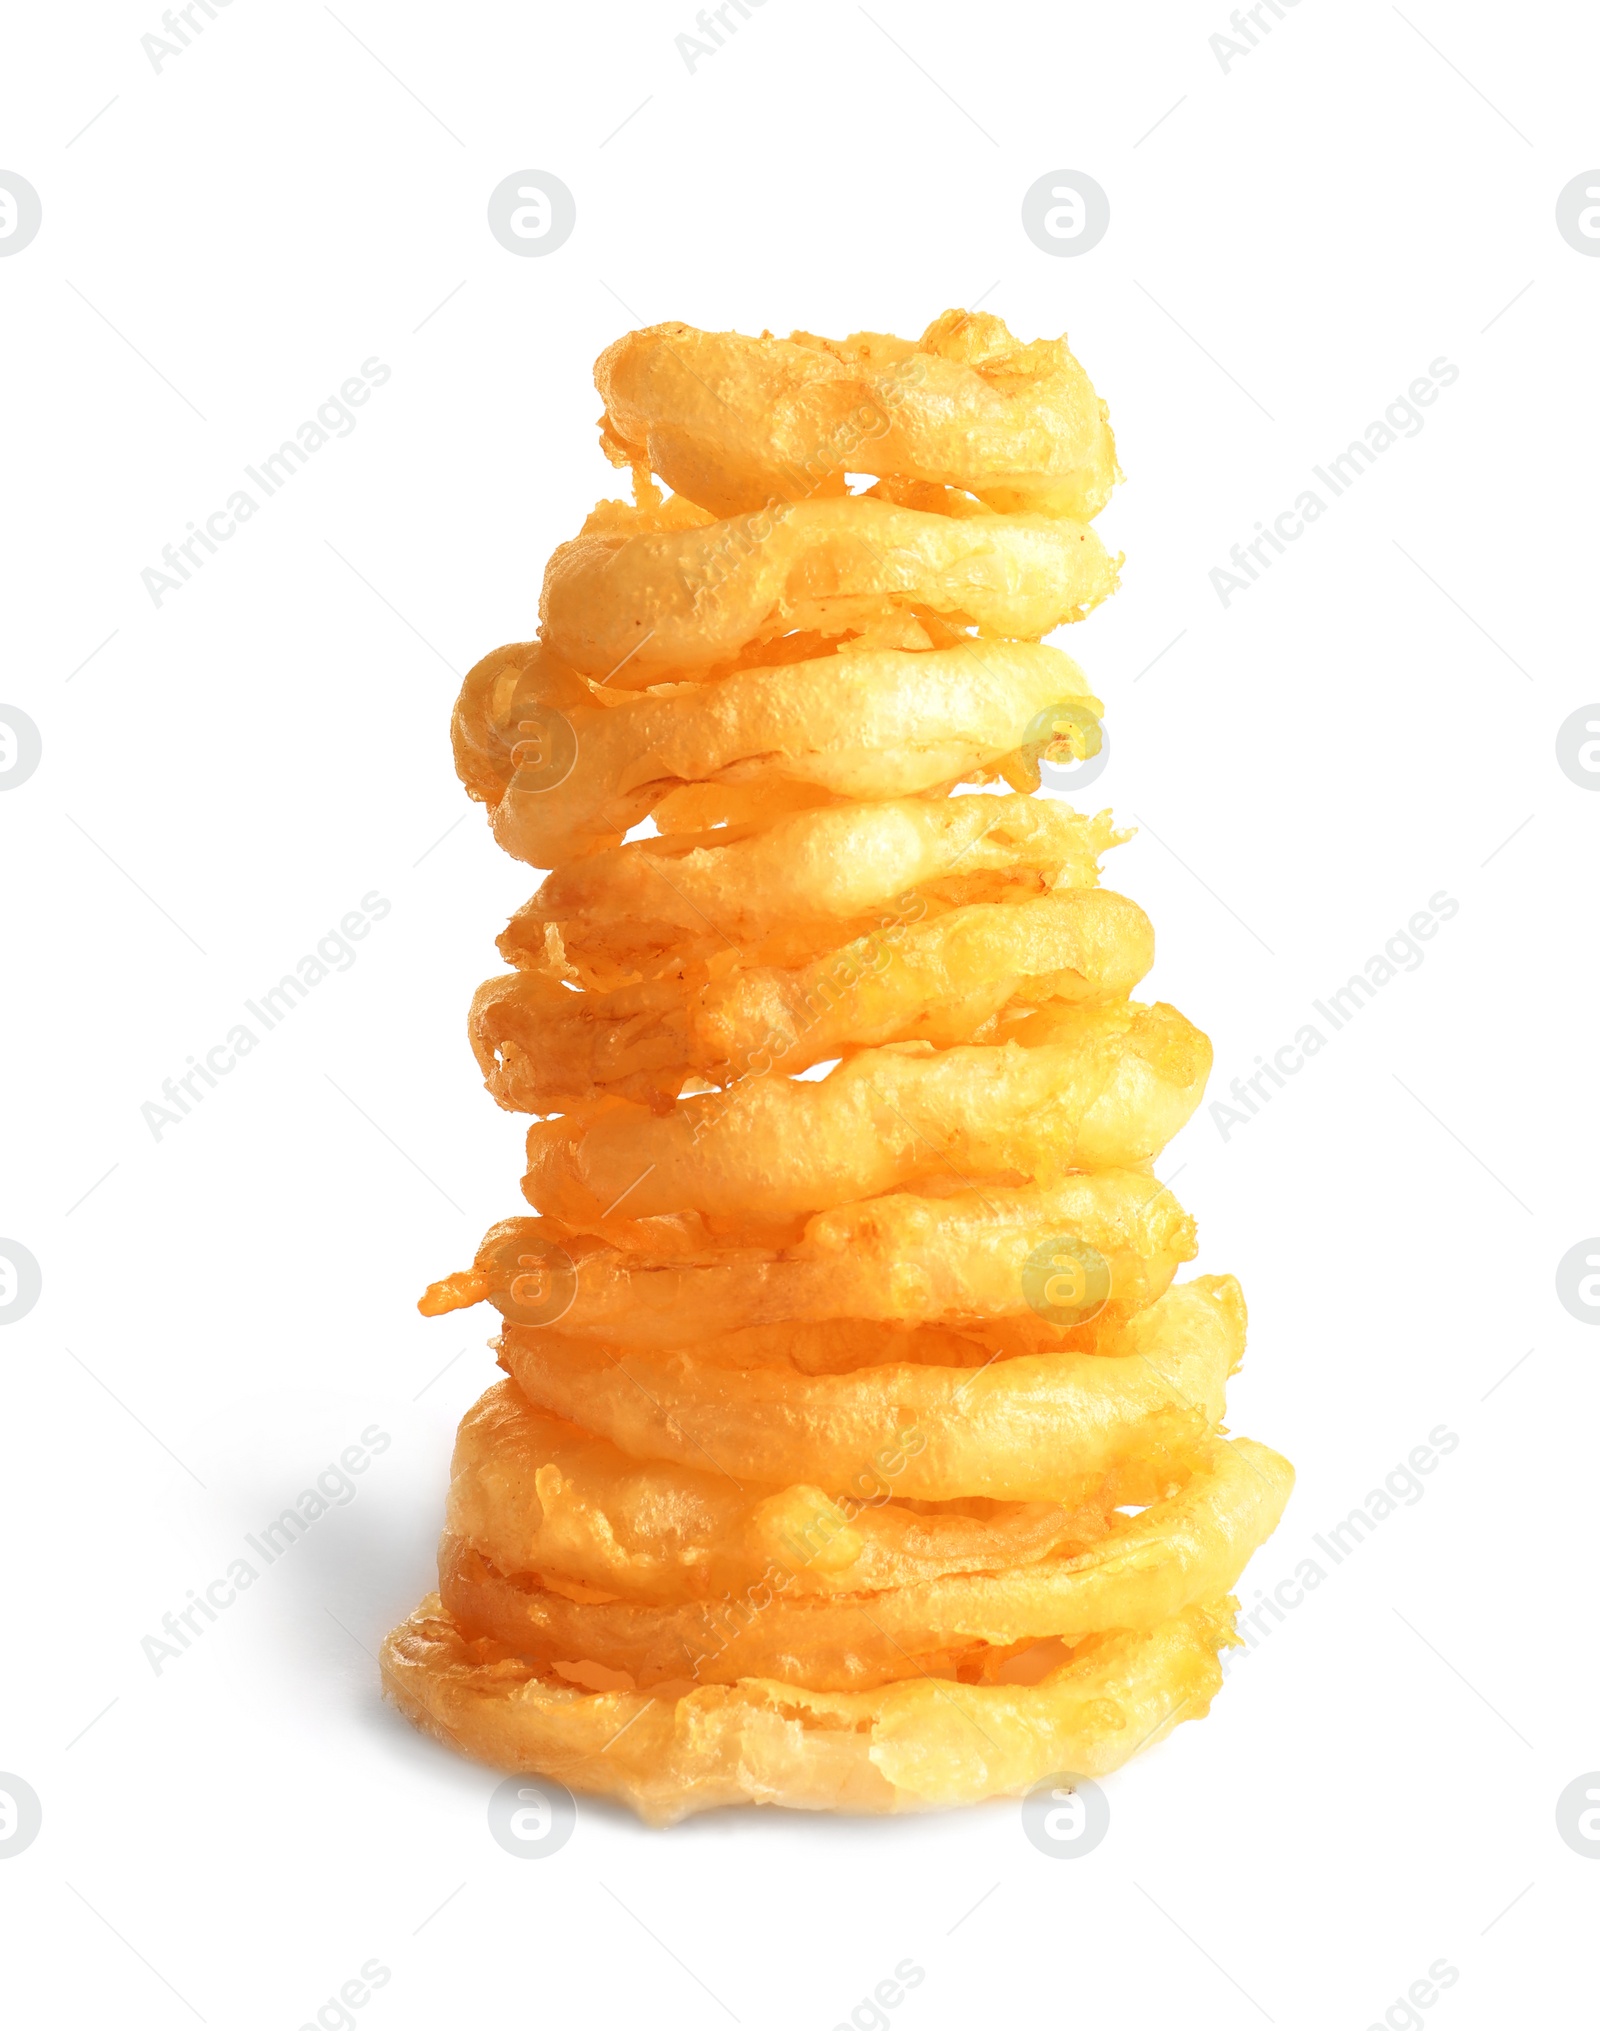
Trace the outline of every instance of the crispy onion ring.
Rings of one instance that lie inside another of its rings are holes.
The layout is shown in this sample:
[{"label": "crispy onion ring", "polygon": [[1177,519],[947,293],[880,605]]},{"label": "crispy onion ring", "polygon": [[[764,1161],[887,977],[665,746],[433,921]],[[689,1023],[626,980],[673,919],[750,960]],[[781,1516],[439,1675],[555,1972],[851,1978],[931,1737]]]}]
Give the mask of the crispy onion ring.
[{"label": "crispy onion ring", "polygon": [[1129,1000],[1155,956],[1144,912],[1098,883],[1114,824],[1036,797],[1042,762],[1098,752],[1100,707],[1079,667],[1039,638],[1109,593],[1117,569],[1089,525],[1118,476],[1104,408],[1062,340],[1020,345],[996,318],[950,312],[917,340],[742,337],[662,325],[618,341],[598,363],[606,455],[633,469],[635,503],[603,502],[546,569],[539,641],[496,650],[467,675],[451,723],[458,771],[508,852],[549,872],[498,942],[512,972],[479,988],[468,1029],[483,1078],[501,1105],[532,1113],[524,1191],[537,1213],[491,1228],[470,1267],[429,1287],[429,1315],[487,1301],[502,1313],[499,1382],[461,1425],[439,1565],[440,1589],[384,1645],[385,1686],[416,1723],[481,1759],[625,1799],[657,1824],[727,1801],[895,1812],[1017,1792],[1063,1768],[1098,1775],[1210,1702],[1244,1564],[1278,1521],[1293,1475],[1276,1453],[1224,1434],[1226,1383],[1243,1356],[1246,1308],[1232,1277],[1172,1278],[1195,1253],[1193,1222],[1149,1167],[1201,1099],[1211,1047],[1175,1008]]},{"label": "crispy onion ring", "polygon": [[650,980],[595,993],[572,993],[547,973],[525,971],[497,977],[480,986],[469,1013],[469,1037],[488,1089],[503,1107],[528,1113],[566,1109],[606,1097],[634,1100],[664,1112],[694,1074],[722,1080],[770,1071],[790,1073],[861,1048],[919,1038],[943,1047],[995,1033],[1011,1008],[1116,1002],[1127,996],[1153,963],[1153,933],[1144,912],[1126,898],[1102,889],[1062,889],[1025,903],[964,906],[854,940],[795,968],[747,967],[708,981]]},{"label": "crispy onion ring", "polygon": [[934,321],[916,343],[862,332],[838,342],[796,332],[787,341],[702,331],[670,322],[626,335],[602,353],[595,376],[605,407],[601,444],[615,464],[649,467],[677,491],[718,516],[730,516],[837,486],[849,471],[962,488],[997,509],[1033,509],[1090,520],[1105,504],[1118,473],[1107,411],[1063,339],[1022,344],[991,314],[950,311]]},{"label": "crispy onion ring", "polygon": [[434,1594],[387,1638],[381,1655],[385,1688],[416,1725],[457,1751],[500,1769],[548,1775],[574,1789],[622,1799],[653,1826],[726,1804],[774,1804],[796,1809],[883,1813],[917,1811],[1018,1794],[1060,1770],[1103,1777],[1187,1719],[1202,1718],[1223,1681],[1217,1653],[1233,1641],[1231,1600],[1201,1605],[1150,1632],[1092,1636],[1034,1684],[975,1684],[921,1677],[858,1693],[826,1693],[760,1678],[668,1692],[584,1692],[490,1640],[466,1638]]},{"label": "crispy onion ring", "polygon": [[[496,651],[492,676],[477,683],[489,709],[503,696],[505,761],[492,820],[497,841],[517,858],[545,867],[614,845],[668,797],[692,788],[713,793],[728,810],[774,798],[792,805],[941,793],[961,782],[992,780],[1041,750],[1081,758],[1099,751],[1098,704],[1078,667],[1061,652],[1037,643],[1002,641],[920,651],[860,648],[807,662],[741,670],[714,682],[673,684],[634,694],[611,694],[575,677],[538,644]],[[516,727],[548,728],[558,712],[575,757],[567,773],[552,784],[546,740],[514,738]],[[1040,716],[1064,705],[1074,716],[1045,744],[1035,732]],[[467,737],[475,752],[494,753],[490,731],[474,725]]]},{"label": "crispy onion ring", "polygon": [[833,636],[870,631],[897,614],[932,615],[985,636],[1036,639],[1082,617],[1115,589],[1116,569],[1091,527],[1042,515],[1000,515],[963,495],[944,496],[938,513],[867,497],[807,500],[722,522],[679,501],[655,508],[603,503],[577,538],[556,550],[547,567],[540,607],[542,640],[573,670],[631,688],[728,662],[751,648],[798,630]]},{"label": "crispy onion ring", "polygon": [[733,948],[744,965],[797,967],[848,942],[966,906],[1018,902],[1061,888],[1095,886],[1100,856],[1121,839],[1106,813],[1088,819],[1064,806],[1015,794],[938,800],[915,798],[807,810],[766,826],[638,840],[554,870],[497,941],[505,960],[520,968],[541,969],[589,989],[618,985],[642,978],[703,976]]},{"label": "crispy onion ring", "polygon": [[702,1459],[698,1464],[631,1458],[607,1439],[532,1405],[508,1378],[492,1387],[461,1422],[452,1469],[446,1529],[507,1575],[531,1575],[575,1601],[613,1599],[658,1606],[717,1600],[756,1586],[780,1556],[788,1559],[788,1585],[797,1595],[869,1592],[961,1574],[1000,1573],[1055,1553],[1079,1554],[1108,1535],[1116,1512],[1104,1495],[1074,1508],[1055,1500],[1010,1504],[965,1501],[912,1507],[845,1496],[843,1505],[814,1484],[737,1483]]},{"label": "crispy onion ring", "polygon": [[1242,1300],[1233,1279],[1202,1278],[1173,1288],[1130,1320],[1105,1325],[1088,1352],[1069,1348],[1001,1356],[974,1368],[888,1361],[839,1373],[807,1374],[771,1346],[755,1361],[749,1343],[670,1351],[587,1344],[554,1330],[508,1326],[500,1337],[501,1360],[530,1402],[604,1436],[629,1457],[675,1460],[774,1485],[790,1479],[868,1500],[887,1482],[901,1499],[1081,1502],[1107,1493],[1114,1506],[1153,1501],[1200,1463],[1223,1417],[1225,1382],[1241,1357],[1244,1329]]},{"label": "crispy onion ring", "polygon": [[691,1096],[665,1116],[618,1100],[534,1126],[528,1131],[524,1196],[550,1214],[578,1226],[595,1220],[626,1195],[631,1217],[689,1210],[730,1219],[758,1200],[765,1215],[780,1220],[946,1178],[1053,1181],[1074,1170],[1135,1166],[1152,1159],[1191,1117],[1212,1062],[1209,1042],[1170,1007],[1121,1003],[1098,1009],[1065,1008],[1030,1017],[1013,1041],[937,1050],[924,1040],[859,1051],[820,1081],[797,1081],[777,1073],[744,1080],[728,1091]]},{"label": "crispy onion ring", "polygon": [[[899,1192],[815,1214],[803,1223],[762,1221],[758,1211],[745,1215],[742,1235],[720,1242],[700,1220],[596,1222],[619,1240],[575,1232],[560,1221],[524,1219],[500,1223],[487,1234],[472,1268],[431,1286],[421,1306],[435,1316],[486,1299],[515,1318],[512,1288],[519,1248],[559,1247],[573,1262],[573,1297],[559,1321],[563,1334],[618,1345],[661,1347],[756,1326],[853,1318],[877,1323],[946,1324],[961,1330],[1004,1328],[1015,1345],[1058,1345],[1063,1333],[1030,1305],[1023,1272],[1030,1256],[1065,1234],[1085,1243],[1109,1266],[1109,1311],[1121,1318],[1155,1302],[1195,1250],[1193,1223],[1170,1192],[1143,1171],[1105,1171],[1068,1177],[1055,1186],[1003,1187],[938,1197]],[[764,1225],[780,1231],[766,1246],[743,1238]]]}]

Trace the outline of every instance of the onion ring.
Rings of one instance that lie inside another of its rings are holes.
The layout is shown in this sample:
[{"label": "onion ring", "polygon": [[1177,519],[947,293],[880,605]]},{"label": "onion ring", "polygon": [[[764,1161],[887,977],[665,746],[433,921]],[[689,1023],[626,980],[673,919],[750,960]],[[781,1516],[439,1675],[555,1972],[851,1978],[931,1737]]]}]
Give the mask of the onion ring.
[{"label": "onion ring", "polygon": [[1153,1303],[1195,1251],[1193,1223],[1170,1192],[1143,1171],[1105,1171],[1068,1177],[1052,1187],[1006,1187],[934,1198],[901,1192],[815,1214],[791,1238],[765,1245],[737,1239],[718,1244],[701,1223],[598,1222],[624,1244],[572,1230],[560,1221],[524,1219],[499,1223],[482,1242],[472,1268],[431,1286],[420,1307],[430,1317],[485,1300],[515,1316],[507,1265],[519,1244],[559,1246],[573,1262],[574,1297],[560,1321],[563,1334],[619,1345],[670,1347],[684,1339],[684,1319],[695,1320],[694,1337],[710,1337],[752,1326],[839,1319],[1008,1329],[1016,1344],[1059,1345],[1062,1332],[1036,1311],[1024,1286],[1024,1268],[1035,1252],[1063,1235],[1076,1236],[1108,1265],[1111,1313],[1123,1318]]},{"label": "onion ring", "polygon": [[1090,1639],[1035,1685],[978,1685],[921,1677],[861,1693],[821,1693],[775,1681],[751,1680],[668,1695],[625,1691],[589,1693],[539,1670],[492,1641],[466,1639],[433,1594],[386,1639],[381,1657],[385,1689],[415,1724],[453,1749],[499,1769],[547,1775],[577,1790],[620,1798],[651,1825],[668,1826],[690,1813],[730,1804],[777,1804],[793,1809],[885,1813],[924,1810],[1019,1794],[1057,1772],[1104,1777],[1184,1720],[1203,1717],[1223,1680],[1217,1653],[1234,1642],[1231,1599],[1196,1607],[1155,1630]]},{"label": "onion ring", "polygon": [[837,486],[844,471],[889,475],[965,489],[997,509],[1031,509],[1089,519],[1104,506],[1118,473],[1106,409],[1063,340],[1021,344],[992,314],[951,311],[932,322],[916,343],[862,332],[838,342],[796,332],[788,341],[708,333],[670,322],[629,334],[603,352],[595,376],[605,407],[601,447],[617,465],[649,466],[679,493],[721,517]]},{"label": "onion ring", "polygon": [[891,1363],[838,1374],[807,1375],[778,1358],[743,1366],[737,1346],[671,1352],[588,1344],[558,1331],[507,1325],[500,1338],[501,1361],[531,1403],[604,1436],[631,1458],[672,1460],[767,1484],[802,1482],[857,1499],[873,1499],[888,1483],[898,1498],[937,1501],[977,1496],[1003,1501],[1052,1500],[1077,1504],[1106,1494],[1114,1506],[1154,1501],[1196,1469],[1223,1416],[1225,1381],[1241,1359],[1244,1307],[1233,1278],[1202,1278],[1175,1287],[1132,1319],[1103,1325],[1090,1352],[1067,1349],[1006,1355],[975,1369]]},{"label": "onion ring", "polygon": [[575,1601],[611,1599],[661,1606],[732,1596],[756,1584],[781,1555],[790,1558],[796,1594],[870,1593],[953,1574],[1000,1573],[1061,1551],[1079,1553],[1106,1536],[1115,1512],[1104,1499],[1084,1504],[960,1502],[934,1506],[848,1500],[848,1510],[813,1484],[737,1485],[710,1464],[632,1459],[604,1438],[531,1405],[512,1380],[493,1385],[461,1422],[452,1468],[446,1530],[508,1575],[532,1574]]},{"label": "onion ring", "polygon": [[1055,1181],[1074,1170],[1133,1167],[1151,1160],[1192,1116],[1212,1063],[1209,1042],[1169,1006],[1122,1003],[1095,1009],[1062,1008],[1034,1016],[1019,1032],[1021,1040],[937,1050],[925,1041],[861,1050],[819,1081],[796,1081],[778,1073],[745,1079],[728,1091],[691,1096],[666,1116],[616,1100],[529,1128],[524,1195],[552,1216],[582,1227],[625,1196],[633,1218],[688,1209],[732,1219],[758,1199],[764,1214],[776,1221],[950,1177],[969,1182]]},{"label": "onion ring", "polygon": [[743,967],[709,981],[653,980],[577,995],[546,973],[518,972],[488,980],[476,992],[469,1016],[469,1038],[487,1087],[502,1107],[527,1112],[563,1110],[611,1096],[667,1110],[692,1075],[720,1078],[799,1070],[862,1047],[918,1038],[943,1046],[972,1041],[1015,1013],[1047,1003],[1096,1005],[1124,999],[1153,963],[1153,931],[1139,906],[1107,889],[1063,889],[1025,903],[969,905],[869,934],[795,968]]},{"label": "onion ring", "polygon": [[[489,702],[509,683],[503,765],[494,769],[493,829],[498,842],[517,858],[543,868],[614,845],[674,791],[692,788],[747,802],[786,795],[792,805],[941,793],[964,781],[991,781],[1040,747],[1035,723],[1058,707],[1072,715],[1046,745],[1059,760],[1098,752],[1100,707],[1079,668],[1059,651],[1034,642],[965,642],[924,652],[862,648],[796,664],[741,670],[712,683],[672,685],[621,696],[592,687],[583,702],[572,694],[581,681],[536,644],[496,652],[489,677],[471,672],[465,694]],[[548,726],[552,714],[566,728],[574,758],[566,774],[552,783],[545,743],[510,738],[517,726]],[[469,720],[460,739],[490,767],[497,749],[492,725]]]},{"label": "onion ring", "polygon": [[867,632],[897,613],[932,615],[985,636],[1036,639],[1088,612],[1115,589],[1115,567],[1092,528],[1044,515],[999,515],[964,497],[952,495],[938,514],[874,499],[813,499],[719,523],[705,514],[671,501],[659,510],[602,502],[577,538],[557,549],[547,567],[540,607],[543,641],[574,670],[630,688],[729,662],[751,647],[799,630],[830,636]]},{"label": "onion ring", "polygon": [[1092,818],[1021,794],[904,800],[807,810],[761,828],[637,840],[554,870],[497,941],[503,957],[518,968],[545,970],[589,989],[619,985],[644,977],[701,975],[733,949],[744,964],[795,967],[850,941],[963,906],[1019,902],[1062,887],[1093,887],[1101,855],[1122,838],[1106,813]]}]

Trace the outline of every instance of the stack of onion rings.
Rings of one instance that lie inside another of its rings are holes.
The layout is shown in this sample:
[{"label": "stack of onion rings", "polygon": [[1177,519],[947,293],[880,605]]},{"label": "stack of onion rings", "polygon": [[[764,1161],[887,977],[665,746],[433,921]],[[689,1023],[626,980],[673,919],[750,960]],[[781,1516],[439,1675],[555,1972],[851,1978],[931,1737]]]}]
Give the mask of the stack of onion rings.
[{"label": "stack of onion rings", "polygon": [[547,568],[537,641],[496,651],[467,676],[452,722],[458,770],[508,852],[550,872],[499,941],[511,969],[477,991],[468,1034],[494,1099],[528,1115],[527,1215],[492,1228],[470,1267],[429,1288],[425,1313],[488,1301],[501,1312],[500,1380],[461,1424],[437,1592],[385,1644],[385,1685],[416,1723],[481,1760],[623,1798],[655,1824],[728,1801],[892,1812],[1015,1793],[1062,1769],[1096,1776],[1210,1704],[1241,1570],[1282,1513],[1293,1473],[1270,1449],[1223,1433],[1226,1382],[1244,1353],[1245,1304],[1231,1277],[1172,1278],[1195,1253],[1192,1222],[1150,1166],[1200,1102],[1211,1047],[1174,1008],[1129,999],[1154,960],[1145,913],[1098,881],[1114,826],[1036,796],[1041,762],[1097,752],[1100,706],[1075,663],[1038,639],[1108,595],[1117,571],[1090,525],[1119,474],[1104,408],[1063,341],[1019,344],[996,317],[947,312],[918,340],[749,339],[668,324],[621,339],[598,363],[604,451],[634,473],[634,503],[603,503]]}]

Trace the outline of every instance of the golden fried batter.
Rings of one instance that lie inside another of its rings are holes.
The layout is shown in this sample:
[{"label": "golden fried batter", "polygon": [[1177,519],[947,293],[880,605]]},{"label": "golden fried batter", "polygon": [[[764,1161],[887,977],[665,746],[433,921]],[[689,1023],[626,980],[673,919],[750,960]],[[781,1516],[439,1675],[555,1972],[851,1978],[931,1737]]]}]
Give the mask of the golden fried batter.
[{"label": "golden fried batter", "polygon": [[472,998],[469,1043],[493,1098],[531,1116],[523,1191],[536,1213],[502,1221],[420,1304],[431,1316],[487,1301],[502,1315],[496,1381],[459,1428],[437,1592],[384,1645],[385,1687],[415,1723],[479,1760],[625,1800],[653,1825],[728,1802],[895,1813],[1021,1792],[1058,1771],[1102,1775],[1210,1704],[1245,1562],[1278,1523],[1293,1473],[1275,1452],[1224,1432],[1226,1383],[1244,1356],[1246,1306],[1231,1276],[1173,1277],[1196,1253],[1193,1222],[1151,1166],[1200,1103],[1211,1045],[1174,1006],[1130,1000],[1156,957],[1145,912],[1099,882],[1115,824],[1038,794],[1041,764],[1099,752],[1101,705],[1079,665],[1041,639],[1112,592],[1118,567],[1091,526],[1119,475],[1105,409],[1063,339],[1019,343],[996,316],[949,311],[918,339],[717,334],[669,323],[620,338],[597,363],[603,451],[633,474],[633,502],[604,501],[547,565],[536,640],[494,650],[466,676],[451,723],[458,772],[506,850],[544,875],[498,940],[507,967]]}]

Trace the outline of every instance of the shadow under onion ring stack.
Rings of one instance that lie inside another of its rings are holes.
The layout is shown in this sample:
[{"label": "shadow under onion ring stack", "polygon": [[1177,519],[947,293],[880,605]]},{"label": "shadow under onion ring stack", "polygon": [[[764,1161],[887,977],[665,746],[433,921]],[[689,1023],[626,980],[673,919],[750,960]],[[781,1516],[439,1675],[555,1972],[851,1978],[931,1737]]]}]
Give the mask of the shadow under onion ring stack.
[{"label": "shadow under onion ring stack", "polygon": [[1288,1463],[1222,1428],[1225,1384],[1244,1351],[1245,1305],[1232,1277],[1172,1278],[1195,1253],[1192,1223],[1151,1165],[1201,1100],[1211,1047],[1174,1008],[1129,999],[1154,959],[1145,913],[1098,882],[1101,857],[1125,835],[1039,791],[1041,765],[1097,752],[1101,707],[1075,663],[1040,639],[1113,591],[1117,570],[1091,526],[1119,474],[1105,409],[1063,340],[1019,344],[996,317],[948,311],[921,338],[753,339],[665,324],[621,338],[598,361],[603,449],[633,475],[634,503],[604,502],[546,569],[538,640],[497,650],[468,674],[452,723],[458,771],[508,852],[549,873],[498,941],[510,968],[473,998],[469,1037],[494,1099],[532,1117],[524,1191],[539,1217],[507,1220],[421,1303],[432,1314],[487,1300],[503,1314],[497,1381],[459,1428],[438,1588],[384,1645],[384,1684],[415,1723],[484,1763],[624,1799],[653,1824],[728,1802],[889,1813],[1017,1794],[1056,1772],[1100,1776],[1210,1704],[1233,1628],[1232,1586],[1288,1499]]}]

